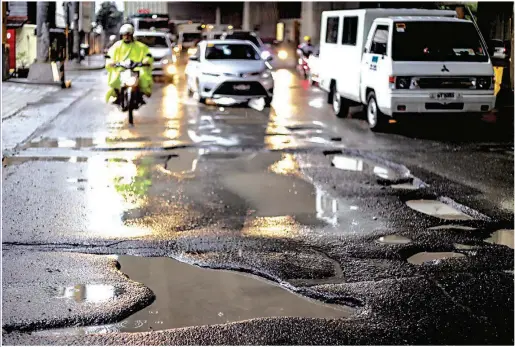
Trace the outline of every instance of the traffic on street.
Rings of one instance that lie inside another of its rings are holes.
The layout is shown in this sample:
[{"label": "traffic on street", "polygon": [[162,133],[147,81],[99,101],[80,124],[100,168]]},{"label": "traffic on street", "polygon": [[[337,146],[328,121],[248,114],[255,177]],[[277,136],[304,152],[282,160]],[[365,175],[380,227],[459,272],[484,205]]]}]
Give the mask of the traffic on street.
[{"label": "traffic on street", "polygon": [[305,34],[293,45],[280,37],[269,41],[263,32],[233,23],[219,26],[206,21],[178,24],[174,31],[165,26],[169,19],[145,10],[118,25],[115,41],[109,37],[88,66],[87,61],[64,66],[69,88],[62,88],[57,80],[45,87],[14,76],[2,82],[2,344],[8,345],[514,345],[514,147],[513,94],[508,67],[499,82],[491,54],[510,59],[500,47],[490,48],[476,24],[453,9],[335,8],[319,12],[319,39]]}]

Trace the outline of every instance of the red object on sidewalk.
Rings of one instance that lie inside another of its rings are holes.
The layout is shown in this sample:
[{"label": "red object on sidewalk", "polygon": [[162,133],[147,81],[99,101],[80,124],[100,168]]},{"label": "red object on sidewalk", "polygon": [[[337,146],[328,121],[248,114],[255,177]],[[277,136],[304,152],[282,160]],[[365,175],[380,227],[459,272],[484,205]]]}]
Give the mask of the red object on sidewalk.
[{"label": "red object on sidewalk", "polygon": [[7,32],[7,42],[9,45],[9,68],[12,69],[16,69],[16,30],[14,29],[8,29]]}]

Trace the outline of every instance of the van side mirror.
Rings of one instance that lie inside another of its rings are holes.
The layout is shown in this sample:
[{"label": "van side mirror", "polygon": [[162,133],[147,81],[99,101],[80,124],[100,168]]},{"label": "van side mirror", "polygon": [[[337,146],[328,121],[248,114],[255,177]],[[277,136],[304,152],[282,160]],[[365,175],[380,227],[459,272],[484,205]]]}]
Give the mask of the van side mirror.
[{"label": "van side mirror", "polygon": [[368,53],[368,50],[365,46],[364,51],[364,53]]}]

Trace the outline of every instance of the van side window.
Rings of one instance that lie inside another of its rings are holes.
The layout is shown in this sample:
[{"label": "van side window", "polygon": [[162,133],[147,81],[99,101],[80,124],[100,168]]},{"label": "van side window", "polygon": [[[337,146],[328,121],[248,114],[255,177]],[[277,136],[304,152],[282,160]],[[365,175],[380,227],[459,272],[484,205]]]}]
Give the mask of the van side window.
[{"label": "van side window", "polygon": [[345,45],[350,45],[355,46],[357,41],[357,39],[358,17],[344,17],[343,24],[343,29],[342,44]]},{"label": "van side window", "polygon": [[328,17],[327,19],[326,32],[326,43],[333,43],[333,44],[337,43],[339,26],[339,17]]},{"label": "van side window", "polygon": [[388,48],[387,46],[388,42],[389,33],[389,29],[387,25],[378,25],[374,34],[370,50],[370,53],[374,54],[385,55],[387,54]]}]

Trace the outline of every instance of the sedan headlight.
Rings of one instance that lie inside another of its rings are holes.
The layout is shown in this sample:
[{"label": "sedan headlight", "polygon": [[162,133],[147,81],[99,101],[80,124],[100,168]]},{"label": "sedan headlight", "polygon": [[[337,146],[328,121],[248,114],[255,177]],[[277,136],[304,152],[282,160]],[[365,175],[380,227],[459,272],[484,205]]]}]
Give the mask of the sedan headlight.
[{"label": "sedan headlight", "polygon": [[194,55],[197,51],[197,48],[189,48],[187,52],[189,56],[190,56]]},{"label": "sedan headlight", "polygon": [[279,59],[283,60],[287,59],[288,55],[288,53],[284,50],[280,50],[278,53],[278,55]]},{"label": "sedan headlight", "polygon": [[261,53],[261,57],[264,61],[265,60],[271,56],[270,52],[268,51],[264,51]]},{"label": "sedan headlight", "polygon": [[176,46],[173,48],[174,52],[179,53],[181,49],[180,48],[179,46]]},{"label": "sedan headlight", "polygon": [[165,58],[166,59],[162,59],[161,61],[163,65],[167,65],[170,61],[169,60]]},{"label": "sedan headlight", "polygon": [[271,77],[271,75],[270,71],[266,70],[265,71],[261,73],[261,78],[266,79],[267,79]]},{"label": "sedan headlight", "polygon": [[170,65],[166,67],[166,72],[167,74],[172,75],[176,74],[177,70],[175,65]]}]

